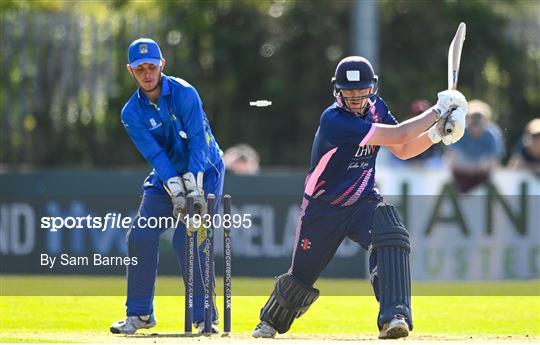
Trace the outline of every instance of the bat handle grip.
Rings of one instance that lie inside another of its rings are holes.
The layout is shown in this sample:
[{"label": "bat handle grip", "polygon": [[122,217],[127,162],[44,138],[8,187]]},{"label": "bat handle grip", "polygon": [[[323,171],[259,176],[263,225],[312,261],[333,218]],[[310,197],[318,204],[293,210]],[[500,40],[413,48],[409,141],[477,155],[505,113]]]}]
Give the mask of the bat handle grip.
[{"label": "bat handle grip", "polygon": [[444,116],[445,121],[444,126],[444,130],[446,134],[450,134],[453,132],[453,128],[452,124],[448,122],[448,119],[450,115],[456,108],[451,108]]}]

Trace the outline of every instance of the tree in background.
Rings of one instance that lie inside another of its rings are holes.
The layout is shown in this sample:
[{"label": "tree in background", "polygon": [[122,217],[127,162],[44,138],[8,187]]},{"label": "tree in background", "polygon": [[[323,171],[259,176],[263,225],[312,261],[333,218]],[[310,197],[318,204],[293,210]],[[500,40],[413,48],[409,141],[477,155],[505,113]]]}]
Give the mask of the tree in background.
[{"label": "tree in background", "polygon": [[[35,3],[31,1],[3,1],[1,9],[1,70],[4,81],[0,86],[0,145],[1,163],[8,167],[38,166],[71,166],[92,167],[141,165],[142,161],[125,134],[119,119],[120,110],[136,87],[125,69],[127,45],[139,36],[151,36],[160,43],[167,61],[166,73],[184,78],[197,87],[203,97],[205,109],[224,148],[243,142],[249,143],[259,151],[263,166],[307,166],[312,138],[322,111],[332,100],[330,78],[338,61],[349,53],[351,2],[343,1],[149,1],[141,2],[124,0],[104,3],[90,2],[52,1]],[[449,42],[459,22],[464,20],[468,26],[460,73],[460,89],[470,98],[482,99],[492,104],[509,146],[515,142],[526,122],[540,113],[540,25],[535,15],[539,10],[539,3],[526,1],[463,1],[441,2],[419,1],[380,1],[380,62],[381,92],[395,114],[402,119],[406,117],[410,100],[421,97],[434,100],[436,92],[446,87],[446,56]],[[274,105],[269,108],[249,108],[249,100],[270,99]]]}]

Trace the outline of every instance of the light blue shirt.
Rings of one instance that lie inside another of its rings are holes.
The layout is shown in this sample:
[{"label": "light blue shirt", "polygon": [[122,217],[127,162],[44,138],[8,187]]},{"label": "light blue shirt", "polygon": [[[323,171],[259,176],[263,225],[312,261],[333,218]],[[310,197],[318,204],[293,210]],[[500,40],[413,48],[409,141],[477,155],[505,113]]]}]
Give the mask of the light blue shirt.
[{"label": "light blue shirt", "polygon": [[478,137],[473,137],[467,128],[465,130],[464,136],[455,144],[448,146],[448,149],[457,153],[459,163],[464,164],[482,161],[488,159],[500,159],[501,157],[499,138],[491,131],[487,129]]}]

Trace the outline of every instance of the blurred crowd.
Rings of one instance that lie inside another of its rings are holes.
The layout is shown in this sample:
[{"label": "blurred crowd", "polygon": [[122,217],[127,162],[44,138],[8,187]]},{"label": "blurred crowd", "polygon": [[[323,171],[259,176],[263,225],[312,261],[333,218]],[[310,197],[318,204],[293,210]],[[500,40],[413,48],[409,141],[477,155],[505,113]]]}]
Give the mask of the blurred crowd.
[{"label": "blurred crowd", "polygon": [[258,173],[260,168],[260,161],[259,156],[257,152],[254,148],[247,144],[242,143],[229,148],[225,151],[223,157],[225,165],[227,171],[239,175],[254,175]]},{"label": "blurred crowd", "polygon": [[[503,132],[493,119],[492,108],[486,103],[479,100],[471,100],[468,106],[467,126],[463,138],[455,144],[446,147],[442,145],[435,145],[421,155],[403,162],[387,152],[383,155],[382,164],[388,166],[400,166],[417,167],[427,169],[450,169],[457,189],[462,192],[467,192],[489,181],[490,175],[494,168],[502,166],[503,158],[507,155]],[[517,143],[513,144],[513,148],[509,155],[508,168],[515,169],[528,170],[540,178],[540,118],[535,118],[526,125],[520,138]],[[410,117],[420,114],[432,106],[427,100],[416,100],[411,103]]]},{"label": "blurred crowd", "polygon": [[[493,119],[492,109],[488,104],[480,100],[469,101],[466,131],[462,139],[454,145],[447,146],[435,145],[417,157],[404,161],[397,158],[386,150],[382,151],[378,161],[384,166],[416,167],[426,169],[450,169],[457,189],[462,192],[467,192],[489,181],[491,172],[496,168],[502,166],[502,161],[507,155],[503,132]],[[511,169],[528,170],[540,179],[540,118],[535,118],[526,125],[518,142],[514,144],[509,156],[507,167]],[[228,171],[240,175],[253,175],[258,173],[260,169],[260,160],[257,151],[248,144],[239,144],[226,150],[224,154],[224,160]],[[412,102],[410,108],[410,118],[420,114],[432,106],[427,100],[419,99]]]}]

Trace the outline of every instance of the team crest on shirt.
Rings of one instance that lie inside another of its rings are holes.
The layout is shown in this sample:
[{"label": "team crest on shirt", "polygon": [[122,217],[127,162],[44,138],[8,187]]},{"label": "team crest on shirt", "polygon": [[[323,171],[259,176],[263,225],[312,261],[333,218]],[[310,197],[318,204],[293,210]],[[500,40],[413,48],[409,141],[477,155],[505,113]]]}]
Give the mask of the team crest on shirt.
[{"label": "team crest on shirt", "polygon": [[311,241],[307,238],[303,238],[300,243],[302,250],[307,251],[310,249],[311,249]]},{"label": "team crest on shirt", "polygon": [[161,126],[162,124],[161,122],[159,123],[158,124],[154,118],[150,118],[149,122],[150,122],[151,127],[150,130],[153,130]]}]

